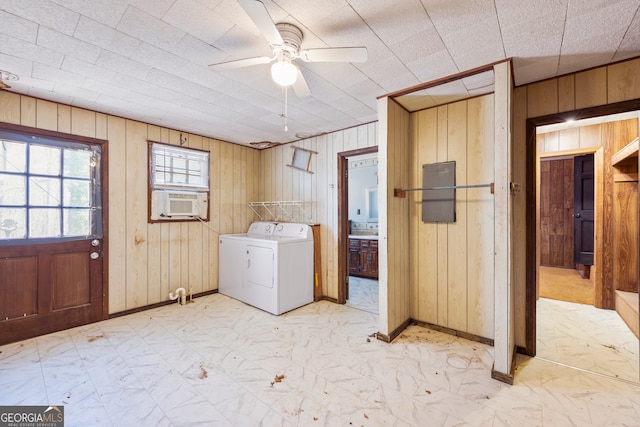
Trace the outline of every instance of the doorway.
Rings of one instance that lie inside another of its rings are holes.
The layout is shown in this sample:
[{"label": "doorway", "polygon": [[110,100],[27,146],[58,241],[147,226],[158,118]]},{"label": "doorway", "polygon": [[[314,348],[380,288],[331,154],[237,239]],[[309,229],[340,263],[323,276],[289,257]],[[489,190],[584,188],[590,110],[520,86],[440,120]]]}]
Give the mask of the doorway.
[{"label": "doorway", "polygon": [[[365,148],[338,153],[338,277],[341,278],[338,288],[338,303],[378,314],[377,247],[377,158],[378,146]],[[356,174],[371,175],[375,169],[375,185],[368,179],[357,180],[359,188],[350,189],[350,162],[360,163]],[[354,198],[359,205],[350,207],[350,199],[354,205]]]},{"label": "doorway", "polygon": [[11,125],[3,125],[0,129],[0,187],[5,189],[0,196],[0,276],[3,280],[3,297],[0,301],[0,345],[102,320],[107,317],[106,273],[106,223],[106,141],[92,139]]},{"label": "doorway", "polygon": [[[615,310],[609,294],[614,292],[613,276],[614,240],[613,214],[616,196],[611,169],[611,160],[607,161],[618,142],[613,143],[610,136],[617,132],[614,128],[630,128],[638,134],[638,112],[629,115],[594,118],[584,122],[575,122],[568,125],[535,126],[533,131],[529,128],[529,141],[534,147],[536,165],[534,194],[536,207],[535,278],[532,284],[530,258],[528,256],[527,307],[527,323],[532,314],[536,325],[527,325],[527,345],[531,349],[530,334],[534,330],[533,355],[542,359],[634,383],[640,382],[640,364],[638,339]],[[573,247],[567,247],[566,242],[574,243],[574,235],[559,233],[574,223],[577,210],[574,206],[565,205],[563,210],[550,213],[562,217],[557,221],[556,229],[550,227],[543,211],[550,210],[545,204],[543,177],[546,171],[555,170],[551,185],[556,185],[555,192],[568,192],[569,184],[573,184],[573,173],[558,173],[573,168],[574,158],[582,156],[593,152],[595,160],[595,231],[597,244],[592,248],[593,268],[576,269],[575,265],[585,260],[589,263],[589,257],[581,256],[574,258]],[[593,299],[584,301],[567,289],[572,287],[579,290],[580,286],[593,287]],[[565,297],[546,293],[545,286],[566,288]],[[551,137],[551,150],[541,135],[550,130],[557,133]],[[566,137],[578,138],[582,135],[585,140],[567,145]],[[632,126],[612,124],[624,120],[632,116]],[[558,132],[564,132],[565,141],[558,143]],[[636,269],[634,284],[637,293],[638,279]],[[637,177],[632,189],[637,195]],[[632,241],[638,242],[637,228]],[[595,144],[595,136],[604,138]],[[609,123],[601,128],[596,123]]]}]

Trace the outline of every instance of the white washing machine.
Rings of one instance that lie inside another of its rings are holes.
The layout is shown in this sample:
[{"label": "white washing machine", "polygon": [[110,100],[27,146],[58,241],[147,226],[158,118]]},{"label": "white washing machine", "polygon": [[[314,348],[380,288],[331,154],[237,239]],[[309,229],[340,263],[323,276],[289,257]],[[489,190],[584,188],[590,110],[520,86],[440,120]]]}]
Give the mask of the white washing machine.
[{"label": "white washing machine", "polygon": [[247,241],[255,238],[259,239],[271,236],[277,224],[273,222],[253,222],[246,233],[220,235],[219,242],[219,286],[218,291],[223,294],[233,298],[242,300],[245,258],[245,247]]},{"label": "white washing machine", "polygon": [[[312,231],[310,225],[295,223],[278,223],[270,235],[237,235],[230,237],[220,236],[220,292],[276,315],[292,310],[313,301],[314,248]],[[223,287],[223,279],[225,275],[234,276],[233,286]],[[227,243],[233,239],[244,244]],[[229,272],[232,268],[236,273]]]}]

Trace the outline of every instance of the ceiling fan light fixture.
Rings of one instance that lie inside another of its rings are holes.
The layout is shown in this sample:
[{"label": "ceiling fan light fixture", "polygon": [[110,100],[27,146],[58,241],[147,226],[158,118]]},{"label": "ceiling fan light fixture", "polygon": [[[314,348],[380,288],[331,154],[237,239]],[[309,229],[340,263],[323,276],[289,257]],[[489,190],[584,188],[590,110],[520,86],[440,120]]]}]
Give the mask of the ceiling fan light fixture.
[{"label": "ceiling fan light fixture", "polygon": [[295,83],[297,76],[298,70],[296,66],[289,61],[285,60],[281,60],[274,63],[271,68],[271,74],[273,81],[282,86],[289,86]]}]

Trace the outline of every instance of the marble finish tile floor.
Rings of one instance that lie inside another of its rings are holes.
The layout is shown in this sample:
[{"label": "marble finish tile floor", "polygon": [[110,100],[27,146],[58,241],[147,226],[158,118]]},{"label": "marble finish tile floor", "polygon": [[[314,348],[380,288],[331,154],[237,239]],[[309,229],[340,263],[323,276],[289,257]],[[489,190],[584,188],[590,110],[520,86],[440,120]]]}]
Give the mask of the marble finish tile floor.
[{"label": "marble finish tile floor", "polygon": [[537,357],[629,381],[640,382],[640,342],[615,310],[603,310],[590,305],[567,302],[544,298],[537,300],[537,339],[536,343]]},{"label": "marble finish tile floor", "polygon": [[346,303],[347,306],[362,310],[374,314],[379,314],[379,305],[378,282],[379,281],[370,279],[357,277],[353,276],[349,276],[349,297]]},{"label": "marble finish tile floor", "polygon": [[515,382],[512,386],[490,379],[494,348],[412,324],[390,345],[370,336],[378,329],[377,315],[322,300],[277,317],[216,293],[183,306],[174,304],[0,347],[0,405],[65,405],[66,426],[379,426],[591,426],[637,426],[640,419],[640,386],[537,359],[518,356]]}]

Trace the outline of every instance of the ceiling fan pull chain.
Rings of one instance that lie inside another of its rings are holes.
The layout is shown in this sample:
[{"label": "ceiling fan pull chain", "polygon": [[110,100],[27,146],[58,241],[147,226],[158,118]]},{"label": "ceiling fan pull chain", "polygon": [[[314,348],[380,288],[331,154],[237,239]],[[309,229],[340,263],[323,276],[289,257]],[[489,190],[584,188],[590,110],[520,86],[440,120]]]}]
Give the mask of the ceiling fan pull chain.
[{"label": "ceiling fan pull chain", "polygon": [[288,105],[288,95],[287,86],[284,86],[284,115],[283,113],[284,121],[284,131],[287,132],[288,130],[287,122],[288,116],[287,103]]}]

